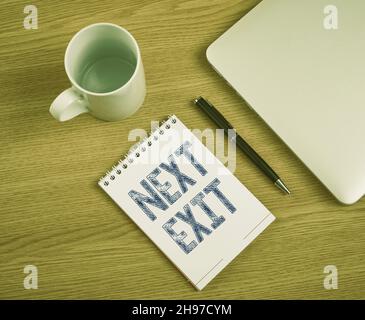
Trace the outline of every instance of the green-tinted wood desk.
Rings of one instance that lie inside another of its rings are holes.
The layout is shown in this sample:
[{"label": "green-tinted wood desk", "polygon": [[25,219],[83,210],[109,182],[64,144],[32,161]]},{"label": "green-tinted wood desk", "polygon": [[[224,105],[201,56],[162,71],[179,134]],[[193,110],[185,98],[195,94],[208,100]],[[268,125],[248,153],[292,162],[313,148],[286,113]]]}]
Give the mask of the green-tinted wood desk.
[{"label": "green-tinted wood desk", "polygon": [[[114,299],[141,298],[365,298],[365,199],[350,207],[340,205],[288,149],[207,64],[205,51],[209,44],[259,1],[162,0],[158,1],[99,1],[44,1],[37,3],[39,18],[39,30],[23,30],[23,9],[26,3],[19,1],[2,2],[0,45],[1,134],[0,191],[0,298],[110,298]],[[161,120],[174,112],[191,128],[214,128],[214,124],[190,103],[191,99],[200,94],[210,98],[237,129],[279,173],[293,191],[292,196],[283,196],[247,159],[242,153],[238,153],[236,175],[278,218],[260,237],[241,254],[202,292],[197,292],[168,260],[97,186],[98,178],[134,144],[128,140],[128,133],[134,128],[149,129],[151,120]],[[144,106],[133,116],[125,121],[110,123],[98,121],[87,114],[60,125],[48,113],[49,105],[59,92],[69,86],[63,67],[64,50],[72,35],[86,25],[104,21],[120,24],[131,31],[140,45],[146,73],[148,93]],[[29,264],[37,265],[39,274],[39,289],[26,291],[23,286],[23,267]],[[325,265],[337,265],[339,288],[328,292],[323,286]]]}]

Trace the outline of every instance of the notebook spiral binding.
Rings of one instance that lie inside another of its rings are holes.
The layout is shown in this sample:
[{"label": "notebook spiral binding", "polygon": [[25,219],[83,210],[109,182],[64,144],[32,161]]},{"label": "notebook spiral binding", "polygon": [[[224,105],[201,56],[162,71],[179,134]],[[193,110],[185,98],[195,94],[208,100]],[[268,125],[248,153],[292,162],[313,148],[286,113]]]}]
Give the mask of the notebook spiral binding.
[{"label": "notebook spiral binding", "polygon": [[175,124],[177,120],[175,115],[170,115],[167,120],[161,122],[159,127],[150,132],[148,136],[139,142],[132,146],[130,150],[113,166],[111,170],[107,171],[104,176],[100,178],[99,183],[101,183],[106,187],[114,180],[115,180],[117,176],[121,175],[123,171],[128,169],[129,166],[133,164],[134,159],[140,157],[142,153],[146,152],[148,148],[152,145],[154,140],[158,140],[158,136],[164,134],[164,129],[169,130],[173,124]]}]

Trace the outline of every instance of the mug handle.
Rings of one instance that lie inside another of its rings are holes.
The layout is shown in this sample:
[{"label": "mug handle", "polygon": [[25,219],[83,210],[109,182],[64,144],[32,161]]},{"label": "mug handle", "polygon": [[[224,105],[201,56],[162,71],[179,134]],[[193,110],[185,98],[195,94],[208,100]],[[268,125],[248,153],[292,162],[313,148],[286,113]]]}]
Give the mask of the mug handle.
[{"label": "mug handle", "polygon": [[75,89],[69,88],[64,91],[60,94],[57,97],[52,103],[49,111],[53,117],[57,120],[61,122],[69,120],[75,117],[80,114],[85,113],[89,111],[87,107],[88,104],[84,97],[78,93]]}]

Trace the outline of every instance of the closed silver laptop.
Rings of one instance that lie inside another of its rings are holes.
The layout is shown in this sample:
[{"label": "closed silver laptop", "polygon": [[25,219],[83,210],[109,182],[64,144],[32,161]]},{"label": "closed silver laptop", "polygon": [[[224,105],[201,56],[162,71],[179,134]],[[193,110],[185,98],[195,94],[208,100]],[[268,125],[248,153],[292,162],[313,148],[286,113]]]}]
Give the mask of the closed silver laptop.
[{"label": "closed silver laptop", "polygon": [[351,204],[360,199],[365,193],[365,0],[333,0],[329,1],[317,0],[264,0],[212,44],[207,51],[207,58],[212,65],[247,102],[288,146],[342,203]]}]

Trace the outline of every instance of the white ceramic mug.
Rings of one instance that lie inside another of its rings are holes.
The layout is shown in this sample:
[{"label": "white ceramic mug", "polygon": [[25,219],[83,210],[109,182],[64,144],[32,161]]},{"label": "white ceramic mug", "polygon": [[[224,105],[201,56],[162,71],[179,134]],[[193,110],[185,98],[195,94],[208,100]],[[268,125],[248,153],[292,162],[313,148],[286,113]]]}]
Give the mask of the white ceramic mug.
[{"label": "white ceramic mug", "polygon": [[113,121],[123,119],[131,115],[138,110],[143,103],[146,93],[145,75],[140,52],[137,42],[129,32],[123,28],[114,24],[106,23],[97,23],[80,30],[71,40],[66,50],[65,57],[65,69],[72,86],[60,94],[53,102],[50,108],[50,112],[58,121],[66,121],[80,114],[88,112],[95,117],[107,121]]}]

